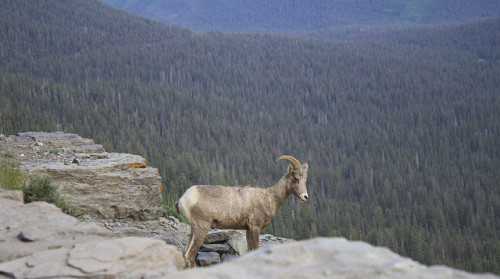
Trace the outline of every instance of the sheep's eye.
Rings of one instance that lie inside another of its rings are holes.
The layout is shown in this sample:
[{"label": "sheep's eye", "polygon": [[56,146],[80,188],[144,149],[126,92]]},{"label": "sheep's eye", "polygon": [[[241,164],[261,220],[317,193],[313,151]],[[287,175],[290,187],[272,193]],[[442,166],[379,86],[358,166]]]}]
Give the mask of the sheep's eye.
[{"label": "sheep's eye", "polygon": [[294,177],[293,181],[294,183],[298,183],[299,181],[299,179],[295,177]]}]

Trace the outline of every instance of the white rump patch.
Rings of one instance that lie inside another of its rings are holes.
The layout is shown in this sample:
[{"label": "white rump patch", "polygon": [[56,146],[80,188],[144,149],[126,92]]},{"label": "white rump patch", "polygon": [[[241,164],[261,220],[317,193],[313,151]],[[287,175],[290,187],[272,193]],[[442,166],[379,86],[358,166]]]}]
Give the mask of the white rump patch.
[{"label": "white rump patch", "polygon": [[191,223],[191,208],[198,202],[199,198],[199,194],[198,190],[196,186],[193,186],[188,189],[181,198],[178,205],[181,215],[185,218]]}]

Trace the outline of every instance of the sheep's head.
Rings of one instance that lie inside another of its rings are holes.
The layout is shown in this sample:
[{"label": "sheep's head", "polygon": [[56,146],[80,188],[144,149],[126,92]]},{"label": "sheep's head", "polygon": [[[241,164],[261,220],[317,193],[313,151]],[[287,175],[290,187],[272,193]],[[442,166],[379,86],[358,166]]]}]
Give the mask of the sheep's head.
[{"label": "sheep's head", "polygon": [[277,162],[281,160],[288,160],[291,164],[288,168],[288,177],[290,180],[292,193],[301,201],[305,201],[308,199],[308,195],[307,191],[306,186],[308,167],[307,163],[302,165],[298,160],[291,156],[285,155],[278,157]]}]

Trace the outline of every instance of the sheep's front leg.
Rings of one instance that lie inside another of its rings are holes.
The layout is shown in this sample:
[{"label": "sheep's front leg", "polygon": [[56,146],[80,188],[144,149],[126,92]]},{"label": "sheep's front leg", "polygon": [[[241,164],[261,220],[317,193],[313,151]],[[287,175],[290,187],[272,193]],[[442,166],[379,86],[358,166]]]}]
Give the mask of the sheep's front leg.
[{"label": "sheep's front leg", "polygon": [[258,228],[250,228],[246,230],[247,246],[248,251],[254,250],[258,249],[259,245],[259,241],[260,229]]},{"label": "sheep's front leg", "polygon": [[190,240],[188,244],[185,249],[184,257],[186,262],[186,266],[187,268],[191,268],[196,266],[195,262],[197,254],[199,249],[203,243],[206,235],[210,229],[209,225],[205,227],[196,226],[192,226],[191,229],[191,235]]}]

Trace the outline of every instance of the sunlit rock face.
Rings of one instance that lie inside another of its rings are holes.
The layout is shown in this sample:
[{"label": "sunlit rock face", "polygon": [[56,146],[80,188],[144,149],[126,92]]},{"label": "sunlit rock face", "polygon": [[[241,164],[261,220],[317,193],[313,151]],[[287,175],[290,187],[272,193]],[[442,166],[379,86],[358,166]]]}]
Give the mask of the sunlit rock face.
[{"label": "sunlit rock face", "polygon": [[95,144],[93,140],[80,137],[79,135],[57,132],[50,133],[40,132],[28,132],[9,137],[4,142],[10,142],[19,154],[18,158],[21,162],[21,168],[27,170],[30,175],[37,176],[50,176],[54,185],[58,187],[58,191],[66,201],[70,202],[77,215],[88,215],[102,219],[149,220],[157,219],[162,216],[161,197],[161,179],[156,168],[148,167],[144,158],[138,155],[122,153],[107,153],[100,144]]}]

